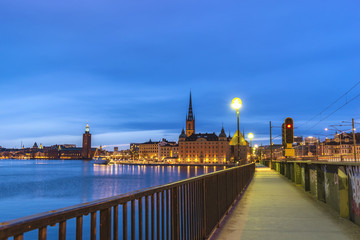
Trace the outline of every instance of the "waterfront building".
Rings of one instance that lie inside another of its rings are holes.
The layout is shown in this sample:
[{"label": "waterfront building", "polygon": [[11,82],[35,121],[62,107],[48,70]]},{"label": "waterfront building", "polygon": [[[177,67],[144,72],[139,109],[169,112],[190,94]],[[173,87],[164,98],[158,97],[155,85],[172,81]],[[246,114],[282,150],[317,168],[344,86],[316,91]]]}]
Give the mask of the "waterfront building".
[{"label": "waterfront building", "polygon": [[[230,161],[234,162],[239,161],[244,164],[247,160],[249,152],[249,143],[246,141],[241,133],[235,133],[233,137],[234,138],[228,137],[227,138],[223,126],[219,135],[215,133],[195,133],[195,118],[192,107],[192,101],[191,94],[190,92],[189,108],[186,117],[186,131],[183,129],[179,137],[178,150],[179,157],[178,161],[185,163],[225,163]],[[238,137],[240,138],[239,143],[238,145]]]},{"label": "waterfront building", "polygon": [[[59,158],[62,159],[81,159],[83,155],[83,148],[78,148],[74,147],[76,148],[60,148],[62,149],[58,150]],[[86,159],[88,159],[87,157]],[[90,151],[91,153],[91,150]],[[91,157],[91,154],[90,155]]]},{"label": "waterfront building", "polygon": [[159,142],[154,142],[150,140],[147,142],[146,142],[139,144],[139,159],[142,160],[142,159],[149,160],[157,160],[158,156],[158,146]]},{"label": "waterfront building", "polygon": [[[168,145],[172,145],[172,146],[176,145],[176,142],[170,142],[163,138],[162,141],[157,141],[155,142],[151,141],[151,139],[147,142],[139,144],[139,158],[141,159],[148,160],[152,160],[156,161],[164,159],[163,158],[161,150],[161,147]],[[177,151],[174,149],[172,149],[172,152]],[[162,150],[165,151],[162,153],[166,154],[166,150]],[[167,155],[164,155],[164,157],[167,157]],[[170,157],[170,153],[169,151],[169,155]]]},{"label": "waterfront building", "polygon": [[91,135],[89,129],[89,125],[87,124],[85,129],[85,133],[83,135],[82,155],[82,158],[85,159],[92,159],[91,142]]},{"label": "waterfront building", "polygon": [[230,149],[229,140],[226,135],[223,127],[218,137],[215,133],[194,133],[189,136],[186,135],[184,129],[182,131],[179,137],[179,162],[186,163],[225,163],[230,160]]},{"label": "waterfront building", "polygon": [[130,150],[133,152],[138,152],[139,151],[139,147],[140,143],[130,143]]},{"label": "waterfront building", "polygon": [[38,148],[38,144],[35,142],[32,148],[35,150],[39,149]]},{"label": "waterfront building", "polygon": [[176,160],[178,157],[178,144],[175,143],[177,142],[168,142],[165,144],[159,145],[159,155],[158,157],[159,161],[176,161]]}]

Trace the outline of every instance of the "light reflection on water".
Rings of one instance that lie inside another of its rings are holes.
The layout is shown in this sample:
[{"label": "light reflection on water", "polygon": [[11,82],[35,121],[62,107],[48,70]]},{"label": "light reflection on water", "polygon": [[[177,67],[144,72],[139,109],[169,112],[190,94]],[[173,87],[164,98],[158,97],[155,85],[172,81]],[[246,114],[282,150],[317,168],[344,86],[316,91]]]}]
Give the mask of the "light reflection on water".
[{"label": "light reflection on water", "polygon": [[91,162],[78,160],[0,160],[0,222],[42,212],[56,209],[116,195],[180,180],[216,170],[216,167],[207,168],[199,167],[124,165],[95,165]]}]

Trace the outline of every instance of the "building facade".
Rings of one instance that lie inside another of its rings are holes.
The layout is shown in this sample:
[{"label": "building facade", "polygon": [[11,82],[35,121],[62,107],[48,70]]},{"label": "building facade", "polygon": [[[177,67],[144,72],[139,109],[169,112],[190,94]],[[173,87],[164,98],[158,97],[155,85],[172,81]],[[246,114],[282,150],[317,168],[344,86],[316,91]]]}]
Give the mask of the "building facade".
[{"label": "building facade", "polygon": [[150,140],[147,142],[139,144],[139,159],[142,160],[158,160],[159,142],[154,142]]},{"label": "building facade", "polygon": [[229,140],[226,135],[223,128],[222,128],[221,132],[218,137],[215,133],[194,133],[190,136],[186,135],[184,129],[179,137],[179,157],[178,161],[184,163],[225,163],[230,160],[230,149]]},{"label": "building facade", "polygon": [[167,161],[176,162],[176,161],[178,157],[178,144],[167,143],[167,144],[159,146],[159,158],[158,156],[159,161]]}]

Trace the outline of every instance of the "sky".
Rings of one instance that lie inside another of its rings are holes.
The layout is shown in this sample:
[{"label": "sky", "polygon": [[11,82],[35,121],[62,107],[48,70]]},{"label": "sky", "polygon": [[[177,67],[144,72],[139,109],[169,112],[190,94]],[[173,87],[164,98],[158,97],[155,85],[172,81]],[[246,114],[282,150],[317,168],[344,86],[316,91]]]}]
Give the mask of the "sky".
[{"label": "sky", "polygon": [[[21,146],[30,147],[35,142],[47,145],[68,143],[80,146],[85,126],[89,122],[93,146],[105,145],[109,147],[118,146],[123,149],[128,148],[130,142],[141,142],[161,139],[176,140],[185,124],[190,90],[193,98],[193,107],[196,118],[196,132],[220,132],[222,126],[233,134],[236,130],[236,112],[229,106],[234,97],[240,97],[244,103],[240,113],[240,128],[255,135],[254,143],[269,145],[269,121],[272,121],[274,137],[281,134],[280,126],[286,117],[294,118],[295,135],[325,137],[324,128],[354,118],[360,122],[359,106],[360,80],[360,28],[359,1],[281,1],[249,1],[177,0],[167,1],[133,0],[129,1],[95,0],[52,0],[1,0],[0,8],[0,146],[12,148]],[[348,94],[343,95],[354,86]]]}]

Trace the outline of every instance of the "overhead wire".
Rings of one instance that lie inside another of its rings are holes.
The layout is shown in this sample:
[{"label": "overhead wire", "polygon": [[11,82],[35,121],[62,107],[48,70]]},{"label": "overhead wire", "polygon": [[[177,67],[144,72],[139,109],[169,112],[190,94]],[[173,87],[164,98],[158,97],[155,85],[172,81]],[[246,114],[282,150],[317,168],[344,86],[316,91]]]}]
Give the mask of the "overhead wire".
[{"label": "overhead wire", "polygon": [[[347,91],[339,97],[333,102],[317,114],[315,115],[307,121],[302,123],[303,124],[298,125],[298,127],[301,127],[306,124],[310,122],[318,116],[320,115],[320,116],[334,105],[340,100],[344,97],[346,96],[355,88],[360,84],[360,81],[359,81],[355,84]],[[334,111],[329,114],[324,118],[320,119],[317,123],[306,129],[311,129],[316,126],[321,122],[323,121],[335,113],[343,107],[345,106],[360,96],[360,93],[353,98],[348,101],[347,99],[346,102],[346,103],[341,106]]]}]

